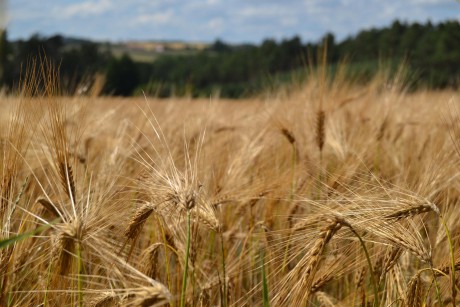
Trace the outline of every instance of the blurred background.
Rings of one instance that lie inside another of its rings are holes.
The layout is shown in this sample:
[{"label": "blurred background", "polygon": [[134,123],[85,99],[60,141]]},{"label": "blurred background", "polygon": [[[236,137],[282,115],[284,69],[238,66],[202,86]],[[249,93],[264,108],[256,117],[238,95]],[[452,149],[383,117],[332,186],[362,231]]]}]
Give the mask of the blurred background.
[{"label": "blurred background", "polygon": [[161,97],[178,96],[207,97],[214,95],[231,98],[250,96],[288,84],[302,81],[316,64],[320,53],[327,47],[328,68],[333,75],[339,63],[346,59],[347,74],[355,81],[363,83],[384,67],[394,72],[403,61],[410,76],[409,89],[458,87],[460,80],[460,2],[453,0],[367,0],[289,0],[285,1],[265,0],[192,0],[188,1],[168,0],[159,1],[145,0],[70,0],[60,1],[0,0],[0,87],[4,93],[13,93],[30,58],[42,55],[59,65],[62,93],[84,95],[95,82],[101,85],[99,94],[129,96],[145,93]]}]

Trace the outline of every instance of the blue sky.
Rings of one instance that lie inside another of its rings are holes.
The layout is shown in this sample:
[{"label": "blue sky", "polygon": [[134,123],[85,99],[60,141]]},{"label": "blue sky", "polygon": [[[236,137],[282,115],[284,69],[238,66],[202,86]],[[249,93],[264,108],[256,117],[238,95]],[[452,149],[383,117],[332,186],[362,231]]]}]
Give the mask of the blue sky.
[{"label": "blue sky", "polygon": [[460,20],[460,2],[453,0],[226,0],[44,0],[0,0],[7,1],[7,15],[6,19],[0,15],[0,19],[7,23],[10,38],[26,38],[35,33],[46,35],[61,33],[65,35],[112,41],[162,39],[175,39],[191,41],[213,41],[217,38],[236,43],[243,42],[259,42],[266,38],[282,39],[298,35],[305,41],[315,41],[329,31],[334,33],[339,40],[362,29],[389,25],[394,19],[424,22],[428,20],[435,22],[451,19]]}]

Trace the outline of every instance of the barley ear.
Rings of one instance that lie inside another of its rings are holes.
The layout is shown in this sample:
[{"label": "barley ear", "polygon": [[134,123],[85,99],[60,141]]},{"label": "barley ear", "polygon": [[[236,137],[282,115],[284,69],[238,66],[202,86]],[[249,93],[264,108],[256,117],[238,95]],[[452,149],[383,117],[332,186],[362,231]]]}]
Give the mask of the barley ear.
[{"label": "barley ear", "polygon": [[324,146],[325,138],[325,113],[322,109],[317,112],[316,119],[316,143],[320,151],[321,153],[322,151]]},{"label": "barley ear", "polygon": [[146,203],[138,209],[132,218],[130,222],[125,230],[124,234],[127,239],[136,239],[140,233],[145,223],[148,218],[152,213],[154,210],[154,206],[150,203]]}]

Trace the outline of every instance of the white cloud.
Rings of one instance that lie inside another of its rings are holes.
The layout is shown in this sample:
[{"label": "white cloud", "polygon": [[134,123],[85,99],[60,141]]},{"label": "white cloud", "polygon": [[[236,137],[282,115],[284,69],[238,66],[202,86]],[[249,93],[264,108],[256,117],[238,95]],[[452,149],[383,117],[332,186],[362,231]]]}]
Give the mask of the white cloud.
[{"label": "white cloud", "polygon": [[56,12],[61,18],[70,18],[79,16],[98,15],[102,14],[108,11],[113,8],[113,3],[109,0],[100,0],[98,1],[88,1],[80,3],[73,4],[63,8]]},{"label": "white cloud", "polygon": [[[331,5],[331,1],[329,0],[304,0],[304,2],[303,3],[307,14],[311,15],[316,14],[325,14],[329,11],[330,13],[331,9],[327,7],[329,6],[327,5]],[[335,1],[333,1],[332,6],[334,11],[335,10],[340,10],[340,7],[344,5]]]},{"label": "white cloud", "polygon": [[273,18],[273,20],[278,20],[281,18],[291,17],[295,16],[299,14],[298,8],[280,5],[272,4],[273,5],[255,6],[248,6],[241,9],[236,12],[238,16],[248,20],[255,19]]},{"label": "white cloud", "polygon": [[[399,11],[400,13],[401,9],[397,4],[389,4],[385,6],[384,6],[381,11],[381,15],[379,15],[385,19],[391,20],[395,15],[396,17]],[[413,10],[412,13],[414,13]]]},{"label": "white cloud", "polygon": [[173,21],[174,17],[174,13],[172,9],[161,12],[152,14],[143,14],[136,18],[136,24],[149,24],[162,25],[167,24]]},{"label": "white cloud", "polygon": [[283,18],[280,20],[280,24],[283,26],[294,26],[298,24],[299,22],[298,18],[294,17],[285,17],[287,18]]},{"label": "white cloud", "polygon": [[214,33],[220,34],[224,27],[224,20],[221,18],[212,18],[207,24],[208,28]]},{"label": "white cloud", "polygon": [[198,0],[200,1],[194,0],[196,1],[187,1],[183,6],[182,4],[181,8],[187,11],[188,10],[207,10],[218,7],[223,3],[219,0]]},{"label": "white cloud", "polygon": [[458,12],[460,8],[459,0],[293,0],[186,0],[64,0],[9,0],[9,20],[8,26],[11,38],[25,37],[36,32],[48,35],[58,31],[65,35],[74,35],[92,38],[104,37],[105,38],[148,39],[157,35],[185,39],[211,40],[218,36],[225,40],[234,42],[249,41],[256,42],[268,37],[286,38],[301,33],[303,40],[315,40],[329,31],[335,33],[338,41],[364,28],[387,26],[395,19],[424,22],[429,19],[436,22],[448,19],[460,19]]},{"label": "white cloud", "polygon": [[238,15],[239,15],[246,18],[263,17],[269,17],[276,16],[277,14],[277,8],[272,6],[268,6],[264,7],[246,7],[239,11]]},{"label": "white cloud", "polygon": [[449,4],[453,2],[452,0],[412,0],[408,1],[410,2],[414,5],[436,5],[445,4]]}]

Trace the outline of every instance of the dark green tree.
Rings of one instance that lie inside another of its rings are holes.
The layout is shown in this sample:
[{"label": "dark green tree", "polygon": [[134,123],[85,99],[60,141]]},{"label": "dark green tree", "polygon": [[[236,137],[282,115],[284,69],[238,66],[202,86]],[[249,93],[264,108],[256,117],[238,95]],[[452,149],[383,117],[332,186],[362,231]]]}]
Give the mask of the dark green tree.
[{"label": "dark green tree", "polygon": [[135,64],[130,57],[126,53],[119,59],[113,59],[109,62],[106,77],[106,87],[105,91],[110,94],[124,96],[128,96],[132,94],[134,90],[138,85],[139,79],[139,75],[138,70]]},{"label": "dark green tree", "polygon": [[327,33],[321,40],[321,43],[322,47],[327,46],[327,59],[329,63],[334,63],[338,61],[339,59],[339,55],[337,51],[336,44],[335,36],[331,33]]},{"label": "dark green tree", "polygon": [[231,46],[219,39],[217,39],[209,48],[210,51],[219,52],[226,52],[231,51]]},{"label": "dark green tree", "polygon": [[8,62],[9,44],[7,38],[7,33],[6,29],[0,29],[0,88],[3,86],[6,80],[7,68]]}]

